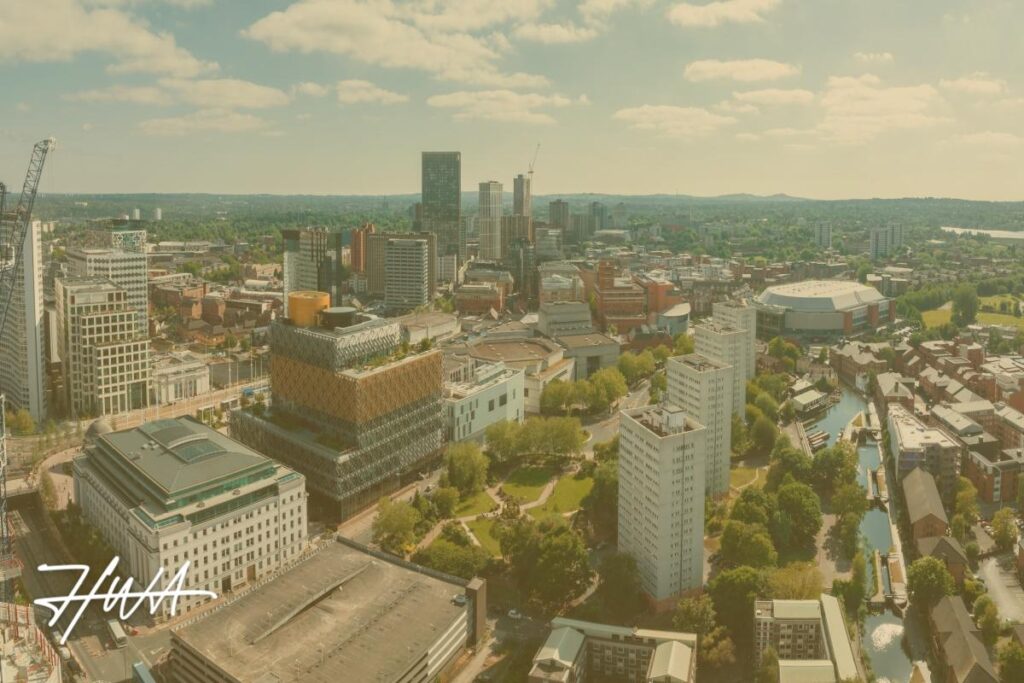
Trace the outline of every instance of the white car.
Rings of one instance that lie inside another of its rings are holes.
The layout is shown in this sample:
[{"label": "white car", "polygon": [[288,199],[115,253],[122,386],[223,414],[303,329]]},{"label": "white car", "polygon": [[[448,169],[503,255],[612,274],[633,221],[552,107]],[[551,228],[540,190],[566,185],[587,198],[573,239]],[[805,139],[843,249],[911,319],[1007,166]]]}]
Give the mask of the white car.
[{"label": "white car", "polygon": [[517,610],[513,609],[508,612],[508,618],[515,620],[519,620],[525,616]]}]

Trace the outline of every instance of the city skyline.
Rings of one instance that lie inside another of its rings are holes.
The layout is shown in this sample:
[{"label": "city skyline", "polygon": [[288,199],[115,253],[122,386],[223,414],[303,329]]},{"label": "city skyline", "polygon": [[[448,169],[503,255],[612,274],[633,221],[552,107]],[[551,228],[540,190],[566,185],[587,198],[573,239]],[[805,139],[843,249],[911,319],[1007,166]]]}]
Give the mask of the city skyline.
[{"label": "city skyline", "polygon": [[574,193],[718,195],[744,193],[822,198],[941,196],[996,200],[1019,199],[1024,173],[1014,156],[1024,142],[1024,86],[1015,75],[1023,53],[1011,32],[1024,16],[1024,8],[1009,2],[984,3],[943,0],[922,8],[882,2],[814,3],[785,0],[517,2],[494,8],[474,0],[447,4],[301,0],[251,3],[181,0],[142,3],[111,0],[15,0],[11,22],[0,25],[0,65],[9,95],[0,106],[0,176],[11,184],[22,172],[22,147],[50,133],[62,140],[45,191],[78,193],[187,192],[348,195],[415,194],[419,188],[419,150],[448,149],[463,153],[462,190],[493,177],[505,183],[526,170],[540,141],[534,188],[538,196]]}]

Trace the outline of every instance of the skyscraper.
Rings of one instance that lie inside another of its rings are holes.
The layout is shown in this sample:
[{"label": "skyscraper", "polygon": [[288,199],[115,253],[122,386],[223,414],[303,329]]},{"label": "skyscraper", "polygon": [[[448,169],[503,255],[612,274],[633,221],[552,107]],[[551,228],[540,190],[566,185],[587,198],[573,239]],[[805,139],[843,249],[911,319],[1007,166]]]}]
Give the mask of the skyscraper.
[{"label": "skyscraper", "polygon": [[731,366],[733,370],[732,412],[741,415],[745,413],[745,404],[747,373],[750,356],[748,349],[748,340],[747,331],[714,322],[705,321],[695,325],[695,352],[707,358]]},{"label": "skyscraper", "polygon": [[732,392],[734,367],[703,357],[697,353],[672,358],[667,361],[667,400],[678,406],[691,415],[706,428],[705,441],[705,493],[716,497],[728,493],[731,455],[731,421],[733,410]]},{"label": "skyscraper", "polygon": [[366,223],[362,227],[352,231],[351,247],[351,266],[353,272],[362,274],[366,272],[367,246],[368,236],[375,233],[376,229],[374,223]]},{"label": "skyscraper", "polygon": [[321,291],[329,294],[333,305],[340,305],[342,289],[346,273],[343,264],[341,233],[317,227],[281,230],[284,241],[284,297],[287,309],[288,293],[296,291]]},{"label": "skyscraper", "polygon": [[701,587],[703,583],[705,458],[704,453],[705,427],[677,406],[668,404],[623,411],[621,415],[619,474],[618,550],[635,558],[643,590],[656,601],[664,604],[674,600],[680,593]]},{"label": "skyscraper", "polygon": [[501,230],[502,202],[502,184],[494,180],[479,183],[479,196],[477,226],[479,232],[480,256],[483,260],[499,261],[502,257]]},{"label": "skyscraper", "polygon": [[713,321],[717,324],[742,330],[746,333],[744,344],[746,363],[742,371],[742,375],[745,381],[754,378],[756,370],[757,310],[748,300],[729,300],[713,303]]},{"label": "skyscraper", "polygon": [[513,208],[512,215],[532,216],[531,195],[531,178],[522,174],[518,174],[514,179]]},{"label": "skyscraper", "polygon": [[387,240],[385,248],[385,307],[393,311],[402,311],[411,310],[429,303],[432,297],[430,260],[432,253],[427,239],[392,238]]},{"label": "skyscraper", "polygon": [[370,296],[381,297],[386,295],[388,272],[387,254],[388,250],[388,242],[393,239],[411,239],[422,240],[427,244],[428,254],[428,293],[432,300],[437,287],[438,267],[440,260],[437,254],[437,235],[429,232],[401,233],[393,232],[376,232],[366,236],[366,266],[367,292]]},{"label": "skyscraper", "polygon": [[832,249],[832,224],[825,222],[818,222],[815,227],[815,237],[817,246],[822,249]]},{"label": "skyscraper", "polygon": [[594,221],[594,230],[602,230],[608,228],[609,224],[609,214],[607,206],[600,202],[594,202],[589,205],[589,215],[593,217]]},{"label": "skyscraper", "polygon": [[437,235],[438,254],[443,255],[456,254],[461,262],[466,259],[465,235],[461,218],[461,152],[422,152],[421,204],[422,229]]},{"label": "skyscraper", "polygon": [[148,264],[146,252],[147,234],[145,230],[127,229],[115,227],[107,235],[109,248],[78,248],[67,250],[69,276],[75,278],[99,278],[109,280],[126,292],[128,305],[135,313],[135,322],[140,335],[148,336]]},{"label": "skyscraper", "polygon": [[559,229],[564,233],[569,228],[570,222],[570,207],[567,201],[561,200],[555,200],[549,203],[549,215],[548,219],[549,227]]},{"label": "skyscraper", "polygon": [[[0,290],[0,302],[6,301],[7,296],[11,296],[3,335],[0,339],[0,393],[5,394],[10,410],[26,409],[39,424],[46,418],[44,335],[43,269],[39,221],[33,221],[29,227],[24,244],[22,258],[11,281],[12,292]],[[0,263],[0,268],[14,267],[9,263]]]}]

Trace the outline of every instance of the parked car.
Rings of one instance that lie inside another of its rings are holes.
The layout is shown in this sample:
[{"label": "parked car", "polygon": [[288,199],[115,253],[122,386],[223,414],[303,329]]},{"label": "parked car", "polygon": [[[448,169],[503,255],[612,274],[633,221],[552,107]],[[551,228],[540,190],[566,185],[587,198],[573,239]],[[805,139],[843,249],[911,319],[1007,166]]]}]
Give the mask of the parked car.
[{"label": "parked car", "polygon": [[506,614],[510,619],[517,620],[524,618],[524,615],[516,609],[512,609]]}]

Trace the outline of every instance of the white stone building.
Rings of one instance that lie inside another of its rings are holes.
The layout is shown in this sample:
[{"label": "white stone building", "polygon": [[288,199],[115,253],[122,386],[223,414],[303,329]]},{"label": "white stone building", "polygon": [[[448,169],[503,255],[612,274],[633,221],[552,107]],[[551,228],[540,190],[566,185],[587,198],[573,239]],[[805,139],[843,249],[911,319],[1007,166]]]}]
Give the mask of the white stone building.
[{"label": "white stone building", "polygon": [[172,353],[155,359],[152,370],[153,395],[150,403],[154,405],[165,405],[207,393],[210,389],[210,377],[209,366],[199,358],[189,353]]},{"label": "white stone building", "polygon": [[444,392],[448,431],[448,441],[482,440],[484,431],[489,425],[501,421],[521,422],[525,416],[525,371],[517,368],[509,368],[503,363],[478,363],[473,361],[464,381],[445,383]]},{"label": "white stone building", "polygon": [[[39,221],[33,221],[25,237],[21,262],[11,281],[12,292],[0,290],[0,302],[10,300],[3,334],[0,338],[0,392],[6,395],[8,410],[26,409],[39,424],[47,417],[44,338],[43,264]],[[0,269],[12,267],[10,263],[2,263]]]},{"label": "white stone building", "polygon": [[743,416],[745,410],[747,367],[751,357],[748,351],[748,341],[747,332],[738,328],[713,322],[703,322],[695,325],[695,352],[707,358],[733,367],[732,412]]}]

